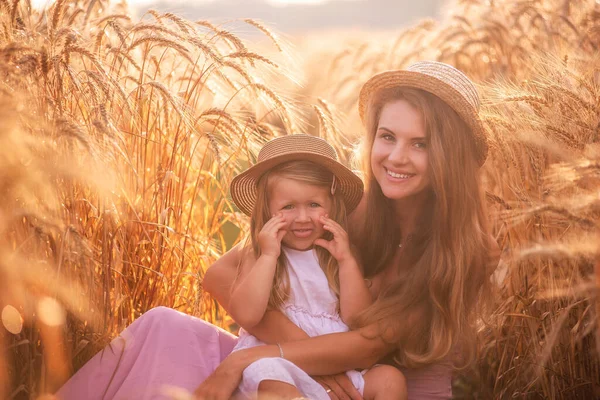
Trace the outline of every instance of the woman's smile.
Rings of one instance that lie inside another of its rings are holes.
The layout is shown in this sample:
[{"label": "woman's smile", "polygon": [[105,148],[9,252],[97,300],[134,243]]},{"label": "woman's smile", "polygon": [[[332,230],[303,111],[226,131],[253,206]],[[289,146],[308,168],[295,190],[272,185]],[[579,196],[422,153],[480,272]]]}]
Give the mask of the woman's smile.
[{"label": "woman's smile", "polygon": [[407,173],[403,172],[395,172],[390,169],[384,167],[386,172],[388,176],[392,181],[396,181],[400,182],[405,181],[415,176],[416,174]]}]

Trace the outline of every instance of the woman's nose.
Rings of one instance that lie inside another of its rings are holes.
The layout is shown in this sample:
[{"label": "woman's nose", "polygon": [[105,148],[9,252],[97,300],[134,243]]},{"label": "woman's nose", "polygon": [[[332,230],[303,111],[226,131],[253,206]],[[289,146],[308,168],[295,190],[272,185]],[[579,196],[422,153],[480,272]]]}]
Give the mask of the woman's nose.
[{"label": "woman's nose", "polygon": [[389,160],[395,164],[404,164],[408,162],[408,150],[407,146],[402,143],[398,142],[394,147],[388,157]]}]

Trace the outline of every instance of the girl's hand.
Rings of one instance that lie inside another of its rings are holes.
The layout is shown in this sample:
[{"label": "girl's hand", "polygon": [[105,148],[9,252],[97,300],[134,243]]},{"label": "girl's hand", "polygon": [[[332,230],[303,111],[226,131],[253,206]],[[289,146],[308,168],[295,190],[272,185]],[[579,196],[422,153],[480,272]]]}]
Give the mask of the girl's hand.
[{"label": "girl's hand", "polygon": [[241,381],[244,368],[241,368],[241,365],[235,361],[235,352],[227,357],[205,381],[201,383],[199,387],[194,392],[195,398],[199,400],[230,400]]},{"label": "girl's hand", "polygon": [[312,377],[327,391],[331,400],[363,400],[363,398],[345,373],[333,375]]},{"label": "girl's hand", "polygon": [[322,238],[315,240],[314,244],[324,248],[331,253],[334,258],[341,264],[346,260],[353,258],[353,255],[350,248],[350,244],[347,232],[336,222],[326,216],[320,216],[320,222],[323,223],[323,228],[333,234],[333,240],[328,241]]},{"label": "girl's hand", "polygon": [[261,251],[261,255],[268,255],[276,258],[279,257],[281,249],[281,241],[287,232],[284,228],[286,227],[287,223],[285,219],[281,213],[273,216],[262,228],[258,236],[258,241]]}]

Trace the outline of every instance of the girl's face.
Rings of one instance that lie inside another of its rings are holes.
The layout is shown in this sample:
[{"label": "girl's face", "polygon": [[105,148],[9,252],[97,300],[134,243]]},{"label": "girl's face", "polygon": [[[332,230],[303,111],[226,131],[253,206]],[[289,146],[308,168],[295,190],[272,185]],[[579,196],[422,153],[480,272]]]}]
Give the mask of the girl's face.
[{"label": "girl's face", "polygon": [[386,197],[393,200],[403,200],[422,193],[430,184],[428,173],[428,154],[425,125],[421,113],[413,106],[405,100],[401,99],[387,103],[383,106],[375,135],[370,158],[373,174]]},{"label": "girl's face", "polygon": [[322,225],[319,221],[322,216],[330,213],[332,204],[329,188],[312,185],[288,178],[274,176],[269,180],[269,207],[271,215],[281,213],[287,222],[285,235],[281,243],[290,248],[298,250],[306,250],[312,247],[315,240],[323,236],[325,232]]}]

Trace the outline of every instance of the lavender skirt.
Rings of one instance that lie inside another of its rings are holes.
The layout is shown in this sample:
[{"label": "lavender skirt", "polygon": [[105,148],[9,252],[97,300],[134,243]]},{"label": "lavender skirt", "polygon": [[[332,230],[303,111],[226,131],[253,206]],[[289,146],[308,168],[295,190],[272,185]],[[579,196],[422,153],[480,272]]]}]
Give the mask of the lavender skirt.
[{"label": "lavender skirt", "polygon": [[[136,399],[159,400],[176,398],[181,393],[194,391],[206,377],[210,375],[224,358],[229,354],[237,342],[237,338],[226,331],[204,321],[165,307],[158,307],[149,311],[135,321],[116,338],[112,341],[111,345],[96,355],[77,372],[56,394],[60,400],[107,400]],[[407,379],[409,399],[451,399],[450,372],[449,366],[441,364],[419,370],[403,371]]]}]

